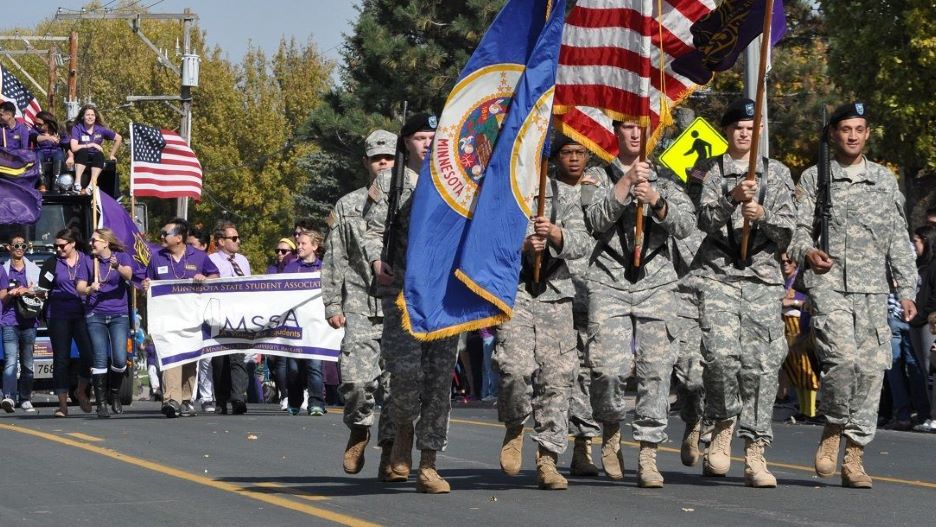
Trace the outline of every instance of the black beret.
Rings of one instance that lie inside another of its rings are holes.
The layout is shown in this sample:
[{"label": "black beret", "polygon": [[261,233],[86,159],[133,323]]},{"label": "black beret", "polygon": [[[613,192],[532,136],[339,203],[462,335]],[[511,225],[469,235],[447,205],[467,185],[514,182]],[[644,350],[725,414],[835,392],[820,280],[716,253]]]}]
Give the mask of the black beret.
[{"label": "black beret", "polygon": [[720,126],[724,127],[737,122],[747,120],[753,120],[755,111],[755,101],[745,98],[736,100],[729,105],[722,117]]},{"label": "black beret", "polygon": [[867,110],[864,104],[860,102],[855,102],[838,106],[831,115],[829,125],[832,128],[836,127],[839,122],[845,120],[853,118],[862,118],[868,121],[868,117]]},{"label": "black beret", "polygon": [[427,131],[428,132],[434,132],[438,124],[437,118],[435,115],[423,114],[415,114],[408,119],[401,130],[400,137],[407,137],[419,132]]},{"label": "black beret", "polygon": [[549,159],[555,159],[558,155],[560,150],[564,147],[570,144],[580,144],[571,138],[563,134],[556,133],[552,139],[550,146],[550,152]]}]

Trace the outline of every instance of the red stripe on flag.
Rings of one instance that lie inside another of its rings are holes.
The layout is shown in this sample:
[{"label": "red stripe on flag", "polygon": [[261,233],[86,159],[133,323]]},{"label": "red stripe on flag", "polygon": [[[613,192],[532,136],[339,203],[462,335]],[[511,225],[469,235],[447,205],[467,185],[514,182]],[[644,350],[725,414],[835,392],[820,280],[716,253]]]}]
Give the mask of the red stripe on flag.
[{"label": "red stripe on flag", "polygon": [[626,28],[645,35],[651,19],[636,10],[628,8],[596,8],[576,7],[569,15],[566,20],[566,25],[587,28]]},{"label": "red stripe on flag", "polygon": [[616,137],[613,132],[609,130],[578,109],[573,109],[559,118],[559,131],[569,135],[572,130],[584,136],[593,142],[595,147],[601,150],[599,154],[601,157],[608,158],[614,157],[618,151],[618,145]]},{"label": "red stripe on flag", "polygon": [[[711,8],[699,0],[664,0],[664,4],[669,4],[673,10],[679,11],[682,15],[691,21],[694,22],[710,12]],[[664,12],[668,11],[664,5]]]}]

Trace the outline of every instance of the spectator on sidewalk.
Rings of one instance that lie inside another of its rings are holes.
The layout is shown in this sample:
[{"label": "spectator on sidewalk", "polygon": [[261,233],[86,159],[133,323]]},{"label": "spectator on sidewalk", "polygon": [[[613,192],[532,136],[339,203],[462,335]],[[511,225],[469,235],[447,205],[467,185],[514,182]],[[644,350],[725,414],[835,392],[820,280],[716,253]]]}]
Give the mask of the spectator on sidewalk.
[{"label": "spectator on sidewalk", "polygon": [[[927,369],[927,358],[936,345],[936,335],[929,331],[926,323],[936,312],[936,221],[915,229],[912,239],[917,257],[917,265],[920,277],[916,301],[919,314],[910,322],[912,339],[915,344],[915,365],[906,364],[908,378],[916,378],[917,387],[921,383],[925,392],[927,371],[932,368],[932,358]],[[926,418],[913,430],[928,432],[936,432],[936,388],[933,388],[928,412],[919,415]],[[936,218],[936,209],[932,209],[933,215]]]}]

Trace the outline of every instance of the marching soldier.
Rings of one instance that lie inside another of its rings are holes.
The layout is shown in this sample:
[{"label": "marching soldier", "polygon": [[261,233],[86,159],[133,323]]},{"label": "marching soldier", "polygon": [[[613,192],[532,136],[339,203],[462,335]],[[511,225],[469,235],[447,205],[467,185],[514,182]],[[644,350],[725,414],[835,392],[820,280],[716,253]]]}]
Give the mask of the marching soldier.
[{"label": "marching soldier", "polygon": [[[565,490],[568,482],[556,469],[558,456],[565,451],[568,441],[569,407],[577,360],[573,316],[573,300],[575,293],[567,262],[585,256],[590,243],[585,228],[578,188],[562,181],[577,182],[583,173],[588,154],[584,147],[561,136],[552,144],[551,158],[557,161],[557,177],[550,178],[545,195],[545,212],[529,224],[523,247],[523,265],[512,318],[499,327],[493,361],[495,370],[499,373],[498,418],[505,423],[506,430],[500,457],[501,468],[509,475],[518,475],[522,462],[523,424],[532,413],[534,423],[533,441],[538,445],[536,457],[538,487],[549,490]],[[534,282],[533,260],[536,253],[542,254],[539,282]],[[531,204],[535,206],[537,195]]]},{"label": "marching soldier", "polygon": [[812,327],[822,371],[819,411],[828,419],[815,458],[815,470],[820,477],[830,477],[836,472],[841,436],[845,436],[846,444],[841,476],[843,487],[872,488],[872,480],[863,467],[863,449],[874,437],[884,370],[891,368],[890,332],[887,319],[888,269],[891,275],[907,321],[917,313],[914,298],[917,277],[904,214],[904,198],[891,171],[867,159],[863,152],[870,130],[865,106],[859,102],[839,106],[831,116],[826,137],[835,147],[835,159],[830,163],[828,233],[828,254],[815,246],[813,233],[817,201],[818,169],[814,166],[804,172],[796,191],[797,209],[796,229],[787,254],[795,261],[800,262],[812,309]]},{"label": "marching soldier", "polygon": [[[588,365],[592,370],[591,399],[595,417],[603,426],[602,464],[607,477],[617,480],[623,479],[620,426],[626,415],[624,397],[625,383],[635,366],[638,386],[633,436],[640,444],[638,483],[640,487],[659,488],[665,481],[656,466],[657,445],[666,440],[665,430],[668,419],[670,379],[676,357],[672,314],[678,310],[677,277],[668,248],[670,237],[681,238],[690,235],[694,220],[692,202],[672,180],[659,177],[646,162],[639,161],[642,131],[635,122],[617,122],[615,128],[620,147],[620,159],[628,171],[620,176],[612,170],[602,171],[593,201],[586,211],[586,222],[592,235],[598,240],[597,256],[593,257],[588,276],[589,294]],[[635,233],[637,199],[642,206],[645,229],[640,267],[634,267]],[[632,340],[636,342],[636,354],[631,349]]]},{"label": "marching soldier", "polygon": [[[786,247],[792,234],[795,213],[792,201],[792,182],[788,168],[778,161],[766,158],[757,160],[756,180],[746,180],[753,133],[754,101],[742,98],[729,106],[721,121],[729,142],[728,152],[716,160],[704,179],[698,214],[698,227],[706,233],[696,264],[703,279],[700,306],[700,320],[704,362],[705,418],[714,422],[713,439],[703,458],[703,474],[710,476],[725,476],[730,468],[731,441],[736,422],[739,436],[745,439],[745,485],[755,487],[776,487],[776,480],[767,468],[764,451],[772,439],[771,417],[778,384],[778,373],[787,351],[779,303],[784,293],[778,253]],[[747,259],[741,260],[742,225],[746,219],[751,225]]]},{"label": "marching soldier", "polygon": [[[451,337],[429,342],[421,342],[404,330],[401,311],[395,302],[403,287],[412,196],[422,163],[430,148],[437,123],[436,116],[419,114],[410,118],[401,129],[402,145],[407,155],[402,193],[399,197],[399,211],[396,217],[395,257],[393,262],[382,261],[381,256],[392,181],[391,172],[385,171],[377,176],[368,193],[370,206],[365,215],[367,226],[364,238],[364,252],[380,287],[384,320],[380,351],[391,376],[390,381],[393,398],[393,412],[396,431],[391,451],[388,481],[406,481],[411,470],[414,436],[421,455],[416,488],[421,492],[436,494],[450,492],[450,486],[436,471],[436,453],[446,448],[450,406],[451,371],[456,363],[458,337]],[[418,425],[414,433],[414,423],[418,418]]]},{"label": "marching soldier", "polygon": [[390,453],[394,437],[389,372],[385,370],[380,354],[383,315],[380,299],[374,296],[372,270],[365,256],[363,246],[366,227],[365,214],[372,203],[368,198],[368,189],[379,173],[393,167],[397,136],[385,130],[375,130],[365,140],[364,165],[369,174],[368,186],[358,189],[340,198],[328,218],[329,230],[323,262],[322,287],[326,318],[333,328],[346,328],[339,360],[342,378],[339,390],[344,399],[344,422],[351,429],[343,460],[345,473],[355,474],[364,467],[364,454],[368,443],[378,394],[382,396],[383,405],[378,424],[378,444],[382,449],[377,478],[384,482],[389,476]]}]

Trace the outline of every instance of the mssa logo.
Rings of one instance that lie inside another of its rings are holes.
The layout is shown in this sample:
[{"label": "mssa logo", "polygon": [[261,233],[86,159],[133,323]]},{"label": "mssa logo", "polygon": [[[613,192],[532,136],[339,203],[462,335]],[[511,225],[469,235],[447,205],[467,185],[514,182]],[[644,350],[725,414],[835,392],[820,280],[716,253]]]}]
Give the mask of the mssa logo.
[{"label": "mssa logo", "polygon": [[302,329],[299,324],[295,311],[290,310],[283,314],[243,316],[239,318],[225,318],[223,323],[219,326],[214,326],[208,322],[203,322],[202,327],[203,339],[242,339],[251,340],[267,338],[281,338],[295,340],[302,340]]}]

